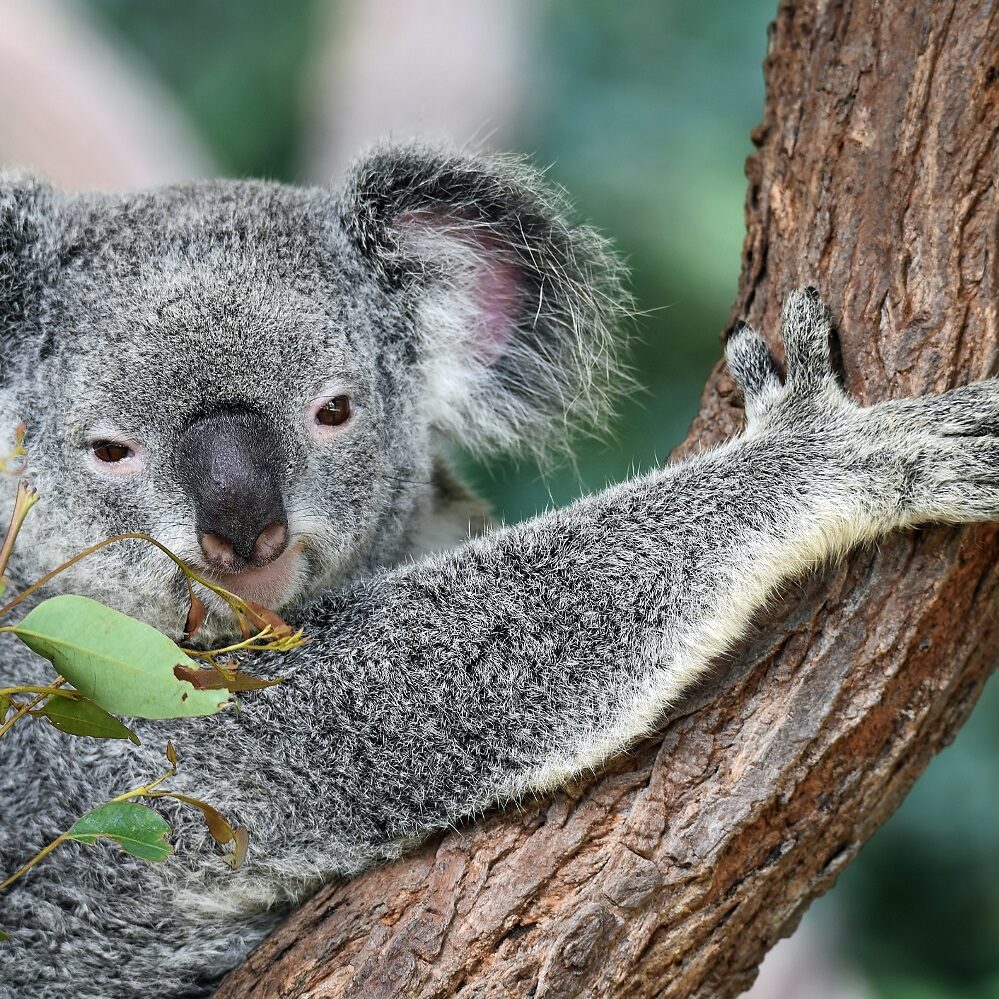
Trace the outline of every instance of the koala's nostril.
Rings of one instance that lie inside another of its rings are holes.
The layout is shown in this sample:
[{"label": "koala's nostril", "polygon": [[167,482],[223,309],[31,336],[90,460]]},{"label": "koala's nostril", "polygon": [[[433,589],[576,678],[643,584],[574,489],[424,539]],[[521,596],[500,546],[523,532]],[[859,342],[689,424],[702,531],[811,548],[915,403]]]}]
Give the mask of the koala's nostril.
[{"label": "koala's nostril", "polygon": [[237,559],[232,544],[227,540],[214,533],[208,532],[201,535],[200,543],[206,558],[211,562],[226,570],[235,568]]},{"label": "koala's nostril", "polygon": [[287,528],[282,522],[274,521],[264,528],[257,537],[250,551],[243,548],[238,549],[232,541],[215,532],[206,532],[201,535],[200,542],[205,557],[219,570],[230,573],[237,572],[249,565],[256,566],[266,565],[278,558],[287,546]]},{"label": "koala's nostril", "polygon": [[254,546],[252,561],[258,565],[266,564],[277,558],[284,550],[287,544],[287,531],[285,525],[279,522],[275,521],[263,529],[258,537]]}]

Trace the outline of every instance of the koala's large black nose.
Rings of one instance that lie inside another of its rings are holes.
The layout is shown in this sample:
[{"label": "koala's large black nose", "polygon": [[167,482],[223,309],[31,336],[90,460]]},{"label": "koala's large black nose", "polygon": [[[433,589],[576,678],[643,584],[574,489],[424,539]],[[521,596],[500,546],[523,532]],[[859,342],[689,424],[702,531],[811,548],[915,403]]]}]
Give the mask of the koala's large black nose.
[{"label": "koala's large black nose", "polygon": [[248,565],[264,565],[278,557],[287,545],[287,522],[281,486],[282,470],[285,464],[284,450],[268,421],[254,412],[233,409],[197,419],[181,436],[175,454],[178,478],[193,501],[199,540],[206,558],[217,568],[225,572],[238,571]]}]

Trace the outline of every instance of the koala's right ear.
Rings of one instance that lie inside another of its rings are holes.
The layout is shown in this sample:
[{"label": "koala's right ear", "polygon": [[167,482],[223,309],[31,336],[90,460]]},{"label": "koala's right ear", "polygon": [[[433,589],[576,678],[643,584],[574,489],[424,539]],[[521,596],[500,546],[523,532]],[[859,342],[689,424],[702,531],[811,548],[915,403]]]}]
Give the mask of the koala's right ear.
[{"label": "koala's right ear", "polygon": [[564,194],[520,158],[415,144],[378,147],[353,167],[340,207],[344,230],[410,325],[401,334],[410,361],[422,372],[432,422],[446,436],[479,450],[499,446],[544,448],[562,437],[573,422],[600,426],[612,390],[621,388],[622,378],[618,361],[624,342],[621,320],[629,313],[629,299],[623,288],[624,268],[607,241],[592,228],[575,222]]},{"label": "koala's right ear", "polygon": [[42,279],[43,261],[49,257],[46,235],[52,208],[53,191],[50,186],[32,175],[17,170],[0,170],[0,351],[9,344],[12,336],[17,335],[30,308],[34,293]]}]

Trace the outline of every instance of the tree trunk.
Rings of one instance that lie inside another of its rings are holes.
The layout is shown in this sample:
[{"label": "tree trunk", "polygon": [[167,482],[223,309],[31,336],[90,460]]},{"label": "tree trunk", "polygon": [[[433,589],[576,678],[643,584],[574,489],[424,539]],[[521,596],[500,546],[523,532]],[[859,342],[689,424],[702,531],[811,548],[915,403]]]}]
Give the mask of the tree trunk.
[{"label": "tree trunk", "polygon": [[[898,535],[797,586],[760,621],[749,640],[672,716],[661,737],[643,744],[598,775],[543,801],[531,801],[427,842],[409,858],[323,890],[285,923],[221,988],[217,997],[572,997],[727,997],[748,989],[768,948],[793,930],[809,902],[827,889],[965,720],[996,660],[999,527],[937,528]],[[835,309],[848,388],[863,402],[935,391],[988,376],[996,368],[999,289],[999,19],[996,2],[787,0],[780,6],[766,62],[767,102],[748,165],[747,232],[739,292],[732,314],[768,332],[776,329],[781,299],[796,285],[815,284]],[[716,367],[684,451],[716,443],[736,431],[742,415],[730,379]]]}]

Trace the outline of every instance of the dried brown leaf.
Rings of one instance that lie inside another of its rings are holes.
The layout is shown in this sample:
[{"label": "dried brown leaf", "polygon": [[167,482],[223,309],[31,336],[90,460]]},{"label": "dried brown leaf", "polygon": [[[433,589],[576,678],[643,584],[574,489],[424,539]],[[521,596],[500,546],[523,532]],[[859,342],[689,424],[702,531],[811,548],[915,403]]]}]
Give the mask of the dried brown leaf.
[{"label": "dried brown leaf", "polygon": [[194,592],[191,581],[187,579],[190,603],[184,631],[184,639],[191,640],[204,623],[206,616],[206,608],[204,603]]},{"label": "dried brown leaf", "polygon": [[233,832],[234,848],[232,852],[226,855],[223,859],[226,864],[233,870],[238,869],[244,862],[247,854],[249,837],[247,829],[243,826],[237,826]]},{"label": "dried brown leaf", "polygon": [[228,675],[223,671],[215,669],[194,669],[180,665],[174,667],[174,673],[177,679],[191,683],[197,690],[208,690],[223,689],[233,692],[242,692],[259,690],[281,683],[281,678],[265,679],[238,672]]},{"label": "dried brown leaf", "polygon": [[294,634],[295,630],[289,625],[275,612],[261,605],[249,600],[244,601],[249,612],[250,621],[261,629],[269,626],[271,637],[280,639],[288,637]]},{"label": "dried brown leaf", "polygon": [[170,792],[170,797],[196,808],[203,814],[210,833],[215,841],[220,845],[225,845],[231,842],[235,842],[235,833],[233,828],[225,818],[215,807],[204,801],[184,794]]}]

